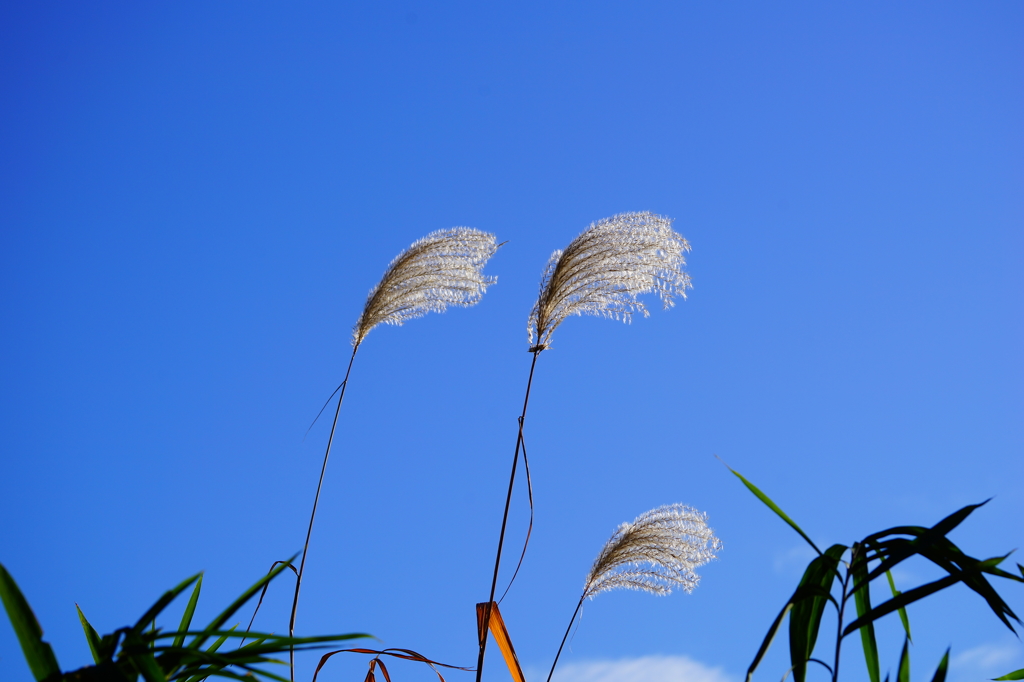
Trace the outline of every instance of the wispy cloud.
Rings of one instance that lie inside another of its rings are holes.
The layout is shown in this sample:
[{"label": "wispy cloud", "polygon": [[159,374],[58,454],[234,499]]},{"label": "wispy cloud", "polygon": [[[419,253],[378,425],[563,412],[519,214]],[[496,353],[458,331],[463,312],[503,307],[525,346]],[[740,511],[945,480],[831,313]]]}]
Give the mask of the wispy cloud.
[{"label": "wispy cloud", "polygon": [[969,649],[951,657],[951,671],[956,677],[966,679],[977,679],[979,674],[987,677],[1005,674],[1018,667],[1024,660],[1024,646],[1015,639],[1007,638],[1007,641],[988,643]]},{"label": "wispy cloud", "polygon": [[[558,668],[553,678],[553,682],[650,682],[654,680],[661,682],[737,682],[734,678],[728,675],[720,667],[711,667],[686,656],[650,656],[613,660],[596,660],[576,662],[565,664]],[[543,682],[548,671],[533,670],[528,678],[536,682]]]}]

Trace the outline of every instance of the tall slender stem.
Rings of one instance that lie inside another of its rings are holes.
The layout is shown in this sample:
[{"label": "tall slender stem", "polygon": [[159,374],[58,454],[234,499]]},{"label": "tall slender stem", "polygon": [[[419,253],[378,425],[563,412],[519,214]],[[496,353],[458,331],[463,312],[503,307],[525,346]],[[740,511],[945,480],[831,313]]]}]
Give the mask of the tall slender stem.
[{"label": "tall slender stem", "polygon": [[537,347],[534,351],[521,415],[519,419],[519,427],[501,527],[489,597],[485,611],[483,626],[480,630],[478,662],[476,672],[476,682],[481,682],[489,624],[499,571],[504,538],[505,534],[519,455],[520,448],[522,444],[524,423],[530,396],[531,386],[537,359],[544,347]]},{"label": "tall slender stem", "polygon": [[[352,366],[359,346],[355,344],[342,385],[325,453],[321,472],[315,496],[299,569],[297,575],[293,600],[289,623],[289,636],[293,638],[301,584],[312,530],[320,494],[341,408]],[[290,669],[290,679],[294,682],[294,650],[291,646],[289,651]]]},{"label": "tall slender stem", "polygon": [[586,592],[584,592],[579,601],[568,626],[565,634],[557,652],[548,676],[547,682],[550,682],[562,650],[570,632],[573,624],[586,596]]},{"label": "tall slender stem", "polygon": [[843,623],[845,607],[849,596],[847,590],[852,571],[851,567],[856,557],[851,552],[851,561],[847,568],[842,587],[842,598],[838,612],[837,636],[835,648],[835,655],[832,676],[833,682],[838,682],[838,677],[840,658],[840,653],[842,638]]}]

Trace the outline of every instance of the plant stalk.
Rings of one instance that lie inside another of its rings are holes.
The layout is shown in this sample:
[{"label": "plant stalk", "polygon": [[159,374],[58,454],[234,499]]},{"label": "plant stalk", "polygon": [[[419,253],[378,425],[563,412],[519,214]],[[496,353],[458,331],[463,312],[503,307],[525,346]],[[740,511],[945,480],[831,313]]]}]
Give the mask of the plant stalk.
[{"label": "plant stalk", "polygon": [[519,427],[504,510],[491,585],[483,626],[480,633],[478,661],[476,671],[476,682],[481,682],[492,607],[498,578],[503,544],[507,523],[520,449],[523,439],[523,430],[537,358],[544,347],[537,347],[533,352],[533,356],[527,384],[523,407],[519,422]]},{"label": "plant stalk", "polygon": [[568,626],[565,634],[557,652],[546,682],[550,682],[559,658],[562,650],[570,632],[573,624],[586,596],[586,592],[584,592],[579,601]]},{"label": "plant stalk", "polygon": [[838,677],[843,626],[844,613],[846,604],[849,597],[847,590],[852,572],[851,567],[855,558],[851,551],[851,559],[850,563],[847,567],[843,582],[842,593],[842,599],[838,613],[837,636],[835,650],[835,654],[832,678],[833,682],[838,682]]},{"label": "plant stalk", "polygon": [[[344,396],[352,366],[359,346],[355,344],[342,385],[325,453],[321,472],[315,496],[299,569],[297,575],[295,589],[289,623],[289,637],[293,637],[302,578],[319,498],[332,445]],[[294,648],[290,647],[289,651],[290,673],[290,680],[294,682]]]}]

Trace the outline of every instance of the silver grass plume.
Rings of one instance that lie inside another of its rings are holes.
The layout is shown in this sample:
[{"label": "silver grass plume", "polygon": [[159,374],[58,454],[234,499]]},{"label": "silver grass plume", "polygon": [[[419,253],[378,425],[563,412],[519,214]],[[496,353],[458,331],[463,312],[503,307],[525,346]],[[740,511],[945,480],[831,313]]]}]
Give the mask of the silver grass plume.
[{"label": "silver grass plume", "polygon": [[638,516],[633,522],[620,525],[601,551],[587,577],[583,596],[592,598],[599,593],[618,588],[634,589],[661,595],[667,595],[677,586],[689,593],[698,585],[700,579],[693,569],[714,559],[723,545],[707,525],[707,515],[686,505],[674,504],[656,508]]},{"label": "silver grass plume", "polygon": [[464,227],[457,227],[433,232],[415,242],[391,262],[381,280],[370,292],[363,310],[353,330],[353,345],[358,346],[373,327],[382,323],[398,325],[431,312],[443,312],[449,305],[470,306],[476,304],[496,278],[483,275],[482,268],[497,249],[495,235]]},{"label": "silver grass plume", "polygon": [[686,505],[673,504],[659,507],[642,514],[632,522],[620,525],[598,555],[587,577],[583,591],[558,650],[547,679],[550,681],[567,638],[585,599],[606,591],[621,588],[640,590],[666,596],[677,586],[689,593],[697,586],[700,579],[694,569],[714,559],[723,545],[707,525],[707,515]]},{"label": "silver grass plume", "polygon": [[542,278],[539,297],[529,317],[528,332],[531,347],[544,350],[555,328],[570,315],[598,315],[630,322],[632,314],[639,311],[646,317],[650,313],[637,296],[656,291],[665,308],[672,307],[675,294],[685,298],[685,290],[691,287],[690,277],[681,269],[685,264],[684,254],[690,251],[689,242],[671,228],[672,220],[649,212],[621,213],[594,223],[570,243],[564,251],[556,250],[550,258]]},{"label": "silver grass plume", "polygon": [[[494,235],[466,227],[456,227],[433,232],[417,241],[391,261],[379,283],[371,290],[353,331],[353,349],[344,378],[335,393],[340,392],[318,483],[296,580],[289,625],[289,636],[294,636],[300,590],[319,498],[343,400],[356,354],[367,334],[380,323],[398,325],[431,312],[443,312],[451,305],[470,306],[480,301],[488,286],[496,282],[496,278],[482,275],[482,269],[498,247]],[[289,649],[290,679],[294,682],[294,650]]]}]

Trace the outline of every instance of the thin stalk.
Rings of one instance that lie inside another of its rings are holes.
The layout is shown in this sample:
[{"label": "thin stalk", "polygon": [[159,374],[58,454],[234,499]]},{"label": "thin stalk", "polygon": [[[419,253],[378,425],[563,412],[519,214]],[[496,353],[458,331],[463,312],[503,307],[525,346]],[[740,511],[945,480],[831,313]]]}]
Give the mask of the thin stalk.
[{"label": "thin stalk", "polygon": [[519,419],[519,427],[501,527],[489,597],[485,611],[483,626],[480,633],[478,661],[476,672],[476,682],[481,682],[484,659],[491,613],[499,571],[504,538],[505,534],[513,489],[520,448],[523,441],[523,428],[531,391],[532,381],[537,360],[539,353],[545,348],[541,346],[532,350],[533,356],[521,415]]},{"label": "thin stalk", "polygon": [[[299,569],[297,576],[289,624],[289,636],[293,638],[301,584],[312,530],[325,472],[334,437],[342,403],[355,356],[359,346],[356,344],[353,350],[343,382],[323,461],[322,468],[315,496]],[[290,679],[294,682],[294,647],[289,647]]]},{"label": "thin stalk", "polygon": [[851,562],[847,567],[846,574],[843,581],[842,594],[842,599],[838,613],[837,636],[835,650],[834,666],[832,672],[832,678],[833,682],[838,682],[838,677],[840,657],[840,653],[842,638],[843,622],[845,607],[849,596],[847,590],[851,574],[851,566],[855,558],[851,553]]},{"label": "thin stalk", "polygon": [[573,624],[586,596],[586,592],[584,592],[579,601],[568,626],[565,634],[557,652],[546,682],[550,682],[562,650],[570,632]]}]

